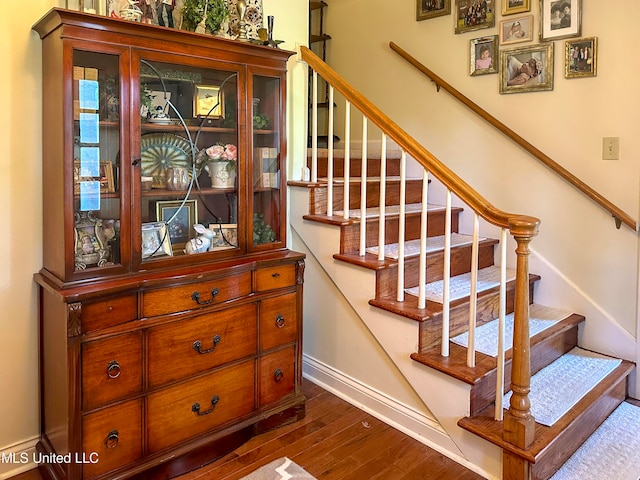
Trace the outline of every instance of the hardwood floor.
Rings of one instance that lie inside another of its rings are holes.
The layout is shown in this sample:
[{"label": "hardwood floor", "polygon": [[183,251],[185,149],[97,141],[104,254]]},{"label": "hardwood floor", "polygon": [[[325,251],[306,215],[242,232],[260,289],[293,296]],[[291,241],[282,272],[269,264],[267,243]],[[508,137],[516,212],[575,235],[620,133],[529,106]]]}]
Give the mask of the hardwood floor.
[{"label": "hardwood floor", "polygon": [[[308,402],[304,420],[255,437],[228,455],[206,466],[178,477],[175,480],[235,480],[276,459],[285,456],[291,459],[319,480],[474,480],[484,478],[391,427],[310,382],[305,380],[302,386]],[[17,476],[12,480],[38,480],[43,479],[36,469]]]}]

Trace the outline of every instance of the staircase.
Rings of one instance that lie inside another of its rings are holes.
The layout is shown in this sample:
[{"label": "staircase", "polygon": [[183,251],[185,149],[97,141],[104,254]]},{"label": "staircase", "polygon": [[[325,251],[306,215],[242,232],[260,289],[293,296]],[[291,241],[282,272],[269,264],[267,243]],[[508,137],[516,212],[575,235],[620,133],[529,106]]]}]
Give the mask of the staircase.
[{"label": "staircase", "polygon": [[[514,445],[505,432],[505,421],[500,417],[502,400],[496,391],[509,392],[513,366],[511,339],[505,341],[503,369],[497,359],[502,353],[468,352],[470,310],[477,326],[493,332],[502,305],[508,323],[517,309],[517,279],[508,273],[504,285],[490,281],[500,274],[500,238],[478,238],[475,254],[473,232],[461,232],[462,219],[469,214],[464,208],[429,205],[426,211],[426,305],[420,309],[418,296],[398,291],[418,288],[423,267],[415,250],[420,242],[422,221],[423,179],[405,179],[403,188],[401,158],[369,159],[363,168],[361,159],[350,157],[347,162],[348,179],[344,179],[345,160],[335,151],[331,170],[324,150],[308,163],[318,171],[315,182],[291,182],[291,224],[297,235],[346,297],[354,296],[347,284],[351,281],[361,284],[360,296],[368,297],[366,308],[358,298],[347,298],[374,335],[382,312],[383,322],[398,322],[398,330],[409,320],[415,325],[417,351],[405,351],[414,365],[398,364],[399,368],[412,384],[432,384],[436,388],[450,388],[450,392],[465,391],[463,400],[451,398],[451,404],[461,401],[467,403],[467,413],[458,417],[453,424],[441,423],[460,450],[458,454],[472,463],[479,438],[481,455],[494,457],[479,468],[490,477],[539,480],[551,478],[574,453],[627,398],[627,379],[634,366],[628,361],[596,357],[608,365],[601,379],[551,425],[536,423],[526,448]],[[575,355],[593,355],[578,348],[578,330],[586,320],[582,315],[536,304],[534,296],[536,283],[543,280],[532,272],[525,287],[528,291],[530,367],[530,374],[544,373]],[[445,261],[449,262],[450,306],[448,313],[436,297],[442,295]],[[432,395],[421,394],[438,419],[447,418],[446,406],[433,406]],[[477,260],[476,284],[487,283],[471,296],[470,276],[473,259]],[[554,376],[553,385],[538,387],[542,391],[553,391],[572,380]],[[328,244],[317,228],[334,230],[334,244]],[[386,340],[382,334],[376,337],[384,349],[398,349],[393,340]],[[366,196],[362,196],[362,169],[367,171]],[[366,228],[362,229],[362,201],[366,203]],[[449,340],[442,341],[443,322],[448,325]],[[348,216],[344,211],[345,184],[348,188]],[[482,340],[479,327],[473,334],[475,346]],[[381,196],[385,204],[383,222],[379,222]],[[396,253],[401,249],[404,253],[404,260],[400,266]],[[380,228],[384,229],[384,245],[379,248]],[[443,373],[449,380],[433,384]],[[403,248],[398,242],[400,231],[404,231]],[[401,201],[405,207],[402,221],[399,213]],[[640,407],[633,407],[635,415],[640,419]],[[632,478],[640,478],[639,464]],[[378,254],[381,247],[386,253],[382,260]],[[361,238],[363,231],[365,238],[363,255]],[[562,480],[575,478],[563,473]],[[450,260],[446,260],[445,247],[450,253]],[[353,275],[352,280],[346,280],[344,275]],[[531,391],[533,399],[540,392]],[[381,172],[386,181],[381,185]],[[333,195],[328,195],[330,182]],[[371,278],[360,283],[359,278]]]}]

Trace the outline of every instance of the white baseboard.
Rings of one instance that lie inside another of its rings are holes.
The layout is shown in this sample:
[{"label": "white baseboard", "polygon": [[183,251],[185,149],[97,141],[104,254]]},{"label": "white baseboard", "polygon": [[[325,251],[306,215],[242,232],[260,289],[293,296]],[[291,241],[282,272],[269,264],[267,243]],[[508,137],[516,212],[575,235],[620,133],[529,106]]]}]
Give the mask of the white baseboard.
[{"label": "white baseboard", "polygon": [[472,463],[442,446],[452,441],[436,420],[428,415],[403,404],[385,394],[374,389],[348,376],[313,358],[303,354],[303,376],[307,379],[362,410],[456,462],[477,473],[488,478],[487,474]]},{"label": "white baseboard", "polygon": [[10,446],[0,450],[0,480],[5,480],[14,476],[37,467],[34,461],[34,455],[36,452],[36,445],[39,440],[38,436],[24,442]]}]

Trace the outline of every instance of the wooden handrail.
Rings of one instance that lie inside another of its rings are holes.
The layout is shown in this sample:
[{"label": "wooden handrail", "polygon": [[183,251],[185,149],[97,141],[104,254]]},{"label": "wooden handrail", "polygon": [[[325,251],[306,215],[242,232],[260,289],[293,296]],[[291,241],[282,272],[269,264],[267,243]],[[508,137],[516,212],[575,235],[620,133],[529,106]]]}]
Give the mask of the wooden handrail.
[{"label": "wooden handrail", "polygon": [[575,176],[526,140],[461,93],[438,76],[393,42],[389,42],[390,48],[428,77],[435,83],[438,89],[442,88],[461,102],[525,150],[567,181],[584,194],[610,213],[615,219],[617,229],[622,222],[637,233],[640,226],[633,218]]},{"label": "wooden handrail", "polygon": [[300,55],[302,59],[325,79],[357,108],[382,131],[395,141],[403,150],[437,178],[450,190],[488,222],[503,228],[535,236],[538,230],[539,219],[530,216],[507,213],[496,208],[421,145],[340,76],[330,67],[315,55],[311,50],[304,46],[300,46]]}]

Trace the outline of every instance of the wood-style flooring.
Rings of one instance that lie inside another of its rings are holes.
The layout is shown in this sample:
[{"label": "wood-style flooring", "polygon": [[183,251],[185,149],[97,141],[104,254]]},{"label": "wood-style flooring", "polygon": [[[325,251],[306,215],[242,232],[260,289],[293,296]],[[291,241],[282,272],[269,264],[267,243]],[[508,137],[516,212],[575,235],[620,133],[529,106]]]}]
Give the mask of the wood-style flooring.
[{"label": "wood-style flooring", "polygon": [[[285,456],[289,458],[320,480],[474,480],[484,478],[353,406],[305,379],[303,383],[303,390],[307,398],[306,417],[302,420],[255,437],[228,455],[206,466],[176,478],[176,480],[235,480],[276,459]],[[11,480],[43,480],[37,469],[17,476]]]}]

